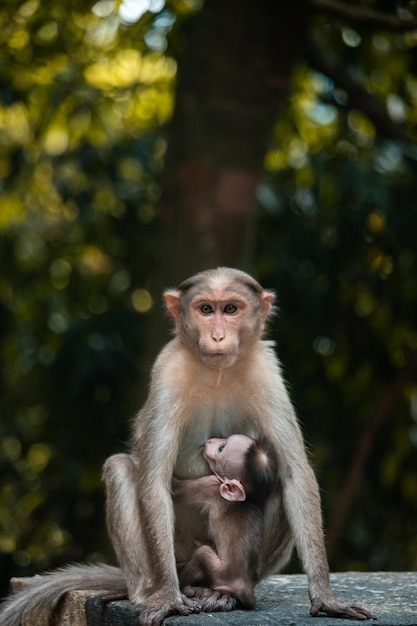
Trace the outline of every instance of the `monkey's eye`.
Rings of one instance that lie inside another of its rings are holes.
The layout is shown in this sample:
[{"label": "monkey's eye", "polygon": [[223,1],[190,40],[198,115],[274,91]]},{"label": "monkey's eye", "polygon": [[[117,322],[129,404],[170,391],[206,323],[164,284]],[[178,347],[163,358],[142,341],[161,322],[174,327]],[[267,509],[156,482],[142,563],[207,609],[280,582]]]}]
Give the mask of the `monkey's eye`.
[{"label": "monkey's eye", "polygon": [[235,314],[238,310],[238,309],[237,305],[233,304],[227,304],[224,308],[224,313],[231,315]]},{"label": "monkey's eye", "polygon": [[211,305],[207,304],[202,304],[199,308],[200,313],[203,315],[208,315],[212,313],[213,313],[213,309]]}]

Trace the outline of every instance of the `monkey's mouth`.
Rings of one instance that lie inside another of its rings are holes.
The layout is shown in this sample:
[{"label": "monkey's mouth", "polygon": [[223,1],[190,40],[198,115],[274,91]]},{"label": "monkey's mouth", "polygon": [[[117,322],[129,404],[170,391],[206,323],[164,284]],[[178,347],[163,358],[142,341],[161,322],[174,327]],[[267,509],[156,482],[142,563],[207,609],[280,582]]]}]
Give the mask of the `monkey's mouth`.
[{"label": "monkey's mouth", "polygon": [[221,351],[218,350],[214,351],[205,351],[201,353],[202,359],[206,366],[218,369],[218,368],[223,369],[231,366],[235,361],[236,357],[236,353],[233,351]]},{"label": "monkey's mouth", "polygon": [[210,357],[217,358],[227,358],[232,357],[234,356],[233,352],[229,351],[207,351],[202,353],[203,358],[212,358]]}]

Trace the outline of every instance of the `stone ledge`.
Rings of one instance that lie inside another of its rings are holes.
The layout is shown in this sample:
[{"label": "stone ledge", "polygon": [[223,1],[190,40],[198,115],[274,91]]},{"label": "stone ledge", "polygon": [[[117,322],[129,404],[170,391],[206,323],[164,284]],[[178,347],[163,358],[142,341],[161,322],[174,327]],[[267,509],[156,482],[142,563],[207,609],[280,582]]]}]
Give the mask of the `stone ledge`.
[{"label": "stone ledge", "polygon": [[[272,576],[256,587],[257,607],[252,611],[239,611],[183,616],[173,616],[165,620],[166,626],[327,626],[369,623],[378,626],[417,626],[417,572],[403,573],[358,573],[344,573],[332,574],[331,578],[333,591],[341,599],[349,600],[365,606],[373,612],[378,618],[376,622],[365,622],[358,620],[335,619],[324,616],[313,618],[309,615],[309,603],[307,591],[307,583],[305,575],[282,575]],[[86,606],[87,626],[137,626],[139,611],[126,601],[119,601],[104,605],[99,596],[88,599]]]},{"label": "stone ledge", "polygon": [[[350,601],[367,606],[378,618],[376,622],[368,622],[330,618],[323,615],[314,619],[310,617],[306,575],[282,575],[272,576],[256,587],[257,607],[252,611],[239,611],[183,616],[172,616],[164,621],[165,626],[330,626],[366,623],[378,626],[417,626],[417,572],[388,572],[366,573],[349,572],[331,575],[332,587],[336,595],[342,600]],[[137,626],[140,611],[125,601],[103,602],[103,594],[84,592],[74,592],[69,594],[60,608],[60,614],[53,619],[56,626]],[[27,620],[23,626],[44,626],[37,619],[35,623]],[[15,580],[14,589],[20,581]]]}]

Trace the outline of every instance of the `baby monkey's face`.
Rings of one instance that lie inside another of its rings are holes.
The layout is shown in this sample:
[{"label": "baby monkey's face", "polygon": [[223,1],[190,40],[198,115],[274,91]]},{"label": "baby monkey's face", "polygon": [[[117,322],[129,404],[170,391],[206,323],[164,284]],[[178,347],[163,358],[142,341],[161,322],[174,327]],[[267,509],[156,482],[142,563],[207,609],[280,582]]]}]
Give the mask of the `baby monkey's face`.
[{"label": "baby monkey's face", "polygon": [[236,434],[223,439],[221,438],[214,438],[207,440],[204,450],[203,455],[213,473],[221,479],[232,479],[241,480],[244,473],[244,457],[246,452],[254,440],[244,435]]}]

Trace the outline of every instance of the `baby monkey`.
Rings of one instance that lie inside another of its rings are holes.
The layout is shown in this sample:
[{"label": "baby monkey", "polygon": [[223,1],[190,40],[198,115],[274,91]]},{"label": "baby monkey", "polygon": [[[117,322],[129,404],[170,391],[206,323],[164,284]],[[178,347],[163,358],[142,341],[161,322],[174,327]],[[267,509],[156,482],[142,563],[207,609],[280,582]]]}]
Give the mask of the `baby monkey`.
[{"label": "baby monkey", "polygon": [[183,504],[198,504],[208,512],[208,530],[213,544],[198,544],[189,561],[177,564],[181,589],[190,585],[208,586],[221,594],[230,594],[236,597],[242,608],[249,609],[255,607],[254,587],[261,578],[259,567],[262,556],[263,521],[264,506],[268,497],[277,481],[278,463],[274,447],[265,437],[256,440],[241,434],[234,434],[224,439],[214,438],[207,441],[204,447],[203,455],[213,474],[196,479],[182,480],[173,479],[172,485],[174,501]]}]

